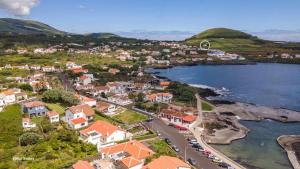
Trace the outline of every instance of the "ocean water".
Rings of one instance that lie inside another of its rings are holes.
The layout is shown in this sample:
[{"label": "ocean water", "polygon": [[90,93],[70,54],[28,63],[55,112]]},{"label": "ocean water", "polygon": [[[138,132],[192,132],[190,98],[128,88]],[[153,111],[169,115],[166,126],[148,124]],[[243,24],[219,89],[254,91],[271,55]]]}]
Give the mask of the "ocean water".
[{"label": "ocean water", "polygon": [[209,65],[189,66],[181,66],[168,69],[150,69],[149,72],[159,72],[161,76],[167,77],[172,80],[183,82],[189,84],[198,84],[205,85],[220,89],[225,88],[229,91],[221,98],[235,101],[239,101],[275,107],[280,107],[292,109],[300,111],[300,65],[276,64],[257,64],[255,65],[225,65],[213,66]]},{"label": "ocean water", "polygon": [[[276,64],[258,64],[254,65],[228,65],[212,66],[208,65],[190,66],[181,66],[168,69],[150,69],[149,72],[159,72],[159,75],[166,77],[172,80],[197,85],[204,85],[219,89],[226,89],[225,95],[220,97],[223,99],[245,102],[274,107],[281,107],[300,111],[300,65]],[[251,130],[247,137],[243,139],[234,141],[231,145],[213,145],[218,149],[228,156],[242,164],[248,168],[253,169],[288,169],[292,168],[284,150],[278,145],[276,139],[281,135],[295,134],[300,135],[300,123],[282,123],[269,120],[264,120],[259,122],[247,121],[240,122]]]}]

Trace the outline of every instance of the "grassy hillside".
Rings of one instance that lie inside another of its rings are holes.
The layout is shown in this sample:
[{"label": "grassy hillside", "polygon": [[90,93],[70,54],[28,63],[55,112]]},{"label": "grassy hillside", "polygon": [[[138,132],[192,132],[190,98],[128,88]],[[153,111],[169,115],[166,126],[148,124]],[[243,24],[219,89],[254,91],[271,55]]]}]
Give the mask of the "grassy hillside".
[{"label": "grassy hillside", "polygon": [[1,18],[0,21],[0,33],[13,34],[24,34],[22,35],[31,34],[53,34],[60,35],[65,34],[67,33],[58,30],[46,24],[40,22],[29,20],[14,19],[8,18]]},{"label": "grassy hillside", "polygon": [[271,42],[263,40],[251,35],[240,31],[224,28],[213,28],[215,29],[210,29],[205,31],[190,38],[185,40],[185,44],[186,43],[190,45],[199,45],[201,41],[206,40],[210,41],[211,44],[211,48],[224,50],[227,51],[233,51],[237,50],[242,51],[259,51],[263,50],[263,46],[266,45],[271,44]]}]

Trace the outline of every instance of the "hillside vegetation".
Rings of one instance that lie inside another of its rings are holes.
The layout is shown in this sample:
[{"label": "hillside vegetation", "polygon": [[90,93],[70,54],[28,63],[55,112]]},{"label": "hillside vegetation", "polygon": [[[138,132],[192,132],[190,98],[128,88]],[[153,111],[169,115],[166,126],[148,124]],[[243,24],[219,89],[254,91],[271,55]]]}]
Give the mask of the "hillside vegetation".
[{"label": "hillside vegetation", "polygon": [[271,53],[274,52],[285,52],[292,53],[299,50],[299,43],[275,43],[271,41],[263,40],[255,36],[245,33],[241,31],[225,28],[214,28],[205,31],[185,40],[184,43],[191,45],[199,46],[202,40],[209,40],[212,49],[218,49],[223,50],[229,52],[233,52],[245,54],[250,54],[254,55],[259,54],[264,54],[267,52]]}]

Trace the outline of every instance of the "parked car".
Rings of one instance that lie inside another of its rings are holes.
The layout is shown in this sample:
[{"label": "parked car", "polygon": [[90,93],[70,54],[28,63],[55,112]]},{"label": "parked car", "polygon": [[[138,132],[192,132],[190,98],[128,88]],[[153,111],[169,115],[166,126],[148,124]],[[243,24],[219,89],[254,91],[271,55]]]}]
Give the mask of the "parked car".
[{"label": "parked car", "polygon": [[172,148],[177,152],[179,152],[179,148],[178,150],[177,146],[173,145]]},{"label": "parked car", "polygon": [[235,169],[235,168],[229,165],[227,168],[228,169]]},{"label": "parked car", "polygon": [[198,143],[196,143],[191,146],[194,148],[202,148],[202,146]]},{"label": "parked car", "polygon": [[165,139],[166,142],[169,146],[171,143],[170,139],[166,138]]},{"label": "parked car", "polygon": [[204,152],[204,149],[202,148],[197,148],[196,151],[200,152]]},{"label": "parked car", "polygon": [[191,165],[195,166],[196,165],[196,161],[194,159],[190,158],[187,160]]},{"label": "parked car", "polygon": [[227,168],[228,169],[229,165],[227,163],[223,162],[222,162],[217,165],[223,168]]},{"label": "parked car", "polygon": [[214,157],[213,162],[218,163],[222,163],[223,162],[220,158],[216,157]]},{"label": "parked car", "polygon": [[212,160],[216,158],[215,157],[213,154],[209,154],[208,157],[208,158]]},{"label": "parked car", "polygon": [[203,154],[207,156],[211,154],[211,152],[206,150],[205,151],[204,149]]}]

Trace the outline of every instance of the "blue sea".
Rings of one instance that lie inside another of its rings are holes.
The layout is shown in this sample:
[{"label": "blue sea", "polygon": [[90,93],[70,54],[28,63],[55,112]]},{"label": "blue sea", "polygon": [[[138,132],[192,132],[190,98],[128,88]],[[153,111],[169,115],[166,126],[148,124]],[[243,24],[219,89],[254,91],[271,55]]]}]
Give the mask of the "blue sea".
[{"label": "blue sea", "polygon": [[[168,69],[150,69],[149,72],[155,72],[159,73],[158,75],[166,77],[172,80],[195,85],[203,85],[212,87],[216,89],[220,89],[224,94],[221,99],[251,103],[280,108],[286,108],[300,111],[300,65],[259,63],[255,65],[220,65],[216,66],[210,65],[186,66],[180,66]],[[249,168],[258,169],[288,169],[292,168],[284,150],[277,144],[276,140],[278,136],[286,134],[295,134],[300,135],[300,123],[294,123],[286,124],[269,120],[264,120],[260,122],[242,121],[243,124],[248,127],[251,131],[245,139],[234,141],[231,145],[221,146],[215,146],[220,151]]]}]

